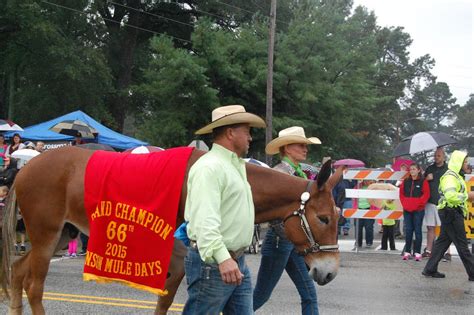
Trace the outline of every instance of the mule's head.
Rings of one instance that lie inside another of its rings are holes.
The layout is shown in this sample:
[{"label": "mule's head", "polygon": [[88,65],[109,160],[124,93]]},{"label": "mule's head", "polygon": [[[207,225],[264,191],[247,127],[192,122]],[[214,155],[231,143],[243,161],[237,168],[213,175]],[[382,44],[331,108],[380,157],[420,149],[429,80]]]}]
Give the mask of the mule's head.
[{"label": "mule's head", "polygon": [[285,232],[289,239],[295,244],[296,250],[302,254],[309,269],[310,276],[320,285],[325,285],[335,278],[337,274],[339,266],[339,252],[337,249],[337,227],[339,215],[332,196],[332,190],[341,178],[342,173],[342,169],[338,169],[335,173],[331,175],[331,161],[327,161],[323,166],[318,176],[316,183],[312,184],[310,197],[305,206],[304,212],[307,223],[306,225],[303,216],[299,215],[292,215],[285,220]]}]

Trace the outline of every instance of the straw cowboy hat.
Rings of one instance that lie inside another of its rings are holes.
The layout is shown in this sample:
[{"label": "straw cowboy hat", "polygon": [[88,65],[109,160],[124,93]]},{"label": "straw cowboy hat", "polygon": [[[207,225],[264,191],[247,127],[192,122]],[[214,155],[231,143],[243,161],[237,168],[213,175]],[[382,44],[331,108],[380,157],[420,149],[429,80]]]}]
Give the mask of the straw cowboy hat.
[{"label": "straw cowboy hat", "polygon": [[216,108],[212,112],[212,122],[195,132],[196,135],[208,134],[212,132],[214,128],[230,125],[244,123],[250,124],[250,127],[265,128],[266,126],[264,120],[256,115],[246,112],[245,108],[241,105],[229,105]]},{"label": "straw cowboy hat", "polygon": [[279,153],[279,148],[285,145],[292,144],[321,144],[321,142],[317,137],[311,137],[307,138],[303,128],[298,126],[294,126],[282,130],[279,132],[278,137],[269,142],[266,147],[265,150],[267,154],[272,155]]}]

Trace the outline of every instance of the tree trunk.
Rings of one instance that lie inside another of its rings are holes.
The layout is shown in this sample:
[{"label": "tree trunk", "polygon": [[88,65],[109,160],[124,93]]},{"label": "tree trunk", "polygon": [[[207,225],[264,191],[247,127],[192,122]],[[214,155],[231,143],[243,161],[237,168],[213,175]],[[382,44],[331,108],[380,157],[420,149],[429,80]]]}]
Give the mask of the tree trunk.
[{"label": "tree trunk", "polygon": [[[117,24],[108,23],[108,30],[113,42],[117,41],[116,45],[109,43],[109,58],[116,58],[119,62],[115,64],[117,69],[115,69],[115,90],[108,103],[109,109],[116,123],[117,131],[123,132],[125,118],[129,109],[129,87],[132,82],[132,73],[134,61],[134,56],[137,43],[138,29],[132,27],[124,26],[117,27]],[[140,13],[135,10],[128,10],[128,20],[125,24],[140,27]],[[140,5],[140,1],[134,1],[128,4],[128,6],[139,9]],[[101,13],[103,17],[106,13],[109,17],[111,12],[106,11]],[[116,18],[120,23],[124,14]],[[109,63],[113,68],[114,61],[109,59]]]}]

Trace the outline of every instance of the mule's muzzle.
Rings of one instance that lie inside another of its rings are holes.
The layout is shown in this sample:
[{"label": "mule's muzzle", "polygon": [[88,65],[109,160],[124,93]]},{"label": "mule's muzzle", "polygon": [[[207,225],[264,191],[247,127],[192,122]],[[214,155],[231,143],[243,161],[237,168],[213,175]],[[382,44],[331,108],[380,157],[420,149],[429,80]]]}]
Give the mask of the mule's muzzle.
[{"label": "mule's muzzle", "polygon": [[315,268],[312,268],[309,273],[311,278],[320,285],[322,286],[327,284],[333,280],[336,277],[337,273],[338,272],[330,272],[328,273],[319,271]]},{"label": "mule's muzzle", "polygon": [[338,257],[323,257],[325,258],[316,259],[310,262],[309,274],[312,279],[320,285],[325,285],[333,280],[337,276],[339,265],[339,261]]}]

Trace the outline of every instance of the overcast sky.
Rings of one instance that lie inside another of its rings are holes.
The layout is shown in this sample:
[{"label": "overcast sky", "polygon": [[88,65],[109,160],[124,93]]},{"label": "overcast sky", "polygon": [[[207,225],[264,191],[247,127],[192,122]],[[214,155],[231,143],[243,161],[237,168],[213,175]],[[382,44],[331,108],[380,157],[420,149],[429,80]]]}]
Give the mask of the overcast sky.
[{"label": "overcast sky", "polygon": [[474,39],[473,22],[474,0],[354,0],[354,6],[362,5],[375,12],[380,26],[403,26],[410,35],[413,41],[410,50],[410,60],[428,53],[436,60],[436,66],[432,71],[439,81],[445,82],[449,85],[451,93],[456,97],[458,104],[464,105],[469,98],[469,94],[474,94]]}]

